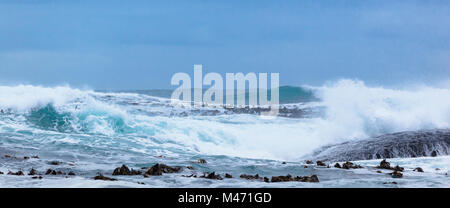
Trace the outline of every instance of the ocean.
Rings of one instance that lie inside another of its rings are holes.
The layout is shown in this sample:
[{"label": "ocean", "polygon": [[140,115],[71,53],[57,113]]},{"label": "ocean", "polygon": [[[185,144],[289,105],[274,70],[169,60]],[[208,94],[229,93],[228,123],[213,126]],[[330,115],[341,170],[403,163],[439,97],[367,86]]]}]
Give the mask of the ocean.
[{"label": "ocean", "polygon": [[[359,140],[395,132],[450,128],[450,88],[423,85],[406,88],[371,87],[359,80],[341,80],[321,86],[285,86],[280,88],[280,115],[272,119],[262,118],[256,110],[236,110],[213,107],[190,108],[172,105],[170,101],[171,90],[105,91],[78,89],[67,86],[49,87],[26,85],[0,86],[0,172],[0,187],[450,187],[450,157],[445,155],[434,157],[396,158],[389,159],[390,163],[411,169],[421,166],[425,173],[405,172],[403,178],[395,180],[397,184],[385,184],[393,180],[387,172],[377,173],[375,167],[381,160],[366,160],[354,162],[370,168],[345,170],[307,165],[304,161],[317,149],[324,146]],[[157,163],[183,167],[182,172],[157,176],[111,176],[113,170],[123,164],[140,171]],[[240,174],[257,175],[268,178],[282,175],[303,176],[318,175],[319,183],[288,182],[280,183],[268,183],[240,178]],[[200,178],[205,172],[214,172],[223,176],[226,172],[234,176],[230,179],[216,180]],[[73,172],[76,176],[44,175],[49,168],[66,173]],[[32,168],[43,175],[43,179],[34,179],[26,174]],[[119,180],[115,181],[92,180],[99,173]],[[15,172],[20,170],[24,172],[25,176],[7,175],[9,171]],[[196,163],[203,158],[207,163]]]}]

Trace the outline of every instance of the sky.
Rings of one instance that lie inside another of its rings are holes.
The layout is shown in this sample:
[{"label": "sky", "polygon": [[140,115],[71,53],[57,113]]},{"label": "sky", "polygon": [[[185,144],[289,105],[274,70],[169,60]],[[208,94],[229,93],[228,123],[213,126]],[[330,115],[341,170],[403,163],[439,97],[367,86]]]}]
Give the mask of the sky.
[{"label": "sky", "polygon": [[203,64],[204,73],[210,72],[227,73],[247,72],[266,73],[275,72],[280,74],[280,85],[319,85],[343,78],[358,79],[374,85],[393,85],[411,82],[431,83],[450,78],[450,1],[306,1],[226,0],[208,1],[204,0],[172,1],[69,0],[0,0],[0,85],[27,84],[50,86],[67,84],[72,86],[114,90],[147,89],[171,89],[170,81],[173,74],[179,72],[193,73],[193,64]]}]

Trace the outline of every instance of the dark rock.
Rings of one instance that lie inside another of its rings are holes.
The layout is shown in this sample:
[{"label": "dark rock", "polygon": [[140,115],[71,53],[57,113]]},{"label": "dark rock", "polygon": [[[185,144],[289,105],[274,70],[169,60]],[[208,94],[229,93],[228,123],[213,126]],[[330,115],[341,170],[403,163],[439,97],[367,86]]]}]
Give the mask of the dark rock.
[{"label": "dark rock", "polygon": [[398,183],[394,181],[392,182],[386,182],[382,184],[396,184],[394,185],[398,184]]},{"label": "dark rock", "polygon": [[431,155],[432,157],[436,157],[437,156],[437,152],[436,151],[432,151]]},{"label": "dark rock", "polygon": [[389,174],[394,178],[402,178],[403,176],[403,174],[399,171],[395,171]]},{"label": "dark rock", "polygon": [[210,173],[206,173],[202,176],[200,177],[203,178],[210,179],[219,180],[223,180],[221,176],[217,174],[216,176],[215,172],[211,172],[213,173],[208,174]]},{"label": "dark rock", "polygon": [[101,174],[100,174],[96,176],[92,179],[97,180],[112,181],[117,181],[117,179],[112,178],[104,176]]},{"label": "dark rock", "polygon": [[339,144],[321,147],[312,154],[311,159],[333,162],[334,161],[350,161],[376,159],[387,158],[407,158],[423,156],[427,156],[450,155],[450,129],[435,129],[433,130],[428,130],[410,131],[387,134],[371,138],[360,140],[350,141]]},{"label": "dark rock", "polygon": [[282,162],[282,164],[288,164],[286,162]]},{"label": "dark rock", "polygon": [[340,164],[338,163],[337,163],[333,166],[336,168],[342,168]]},{"label": "dark rock", "polygon": [[55,161],[50,161],[48,164],[57,166],[55,165],[61,165],[62,163],[63,162]]},{"label": "dark rock", "polygon": [[39,159],[39,156],[35,155],[36,156],[31,156],[31,158],[38,159]]},{"label": "dark rock", "polygon": [[25,176],[23,175],[25,174],[21,171],[14,172],[10,171],[9,170],[8,175]]},{"label": "dark rock", "polygon": [[379,170],[375,171],[378,173],[382,173],[383,172]]},{"label": "dark rock", "polygon": [[342,168],[345,169],[351,169],[349,168],[353,167],[353,163],[349,162],[345,162],[344,164],[343,162]]},{"label": "dark rock", "polygon": [[387,169],[391,170],[392,168],[390,167],[390,163],[385,160],[387,159],[383,159],[380,163],[380,165],[376,167],[382,169]]},{"label": "dark rock", "polygon": [[33,176],[32,179],[42,179],[44,177],[40,176]]},{"label": "dark rock", "polygon": [[284,182],[293,181],[293,179],[291,175],[286,175],[288,176],[272,176],[271,181],[272,182]]},{"label": "dark rock", "polygon": [[353,163],[348,161],[342,164],[342,166],[343,169],[355,169],[364,168],[360,165],[356,165]]},{"label": "dark rock", "polygon": [[166,164],[160,164],[158,163],[149,169],[146,173],[148,175],[161,175],[164,173],[177,173],[182,171],[182,168],[178,166],[173,167],[165,165]]},{"label": "dark rock", "polygon": [[146,185],[145,184],[144,182],[138,182],[138,184],[142,185]]},{"label": "dark rock", "polygon": [[122,165],[122,166],[117,168],[113,171],[112,175],[130,175],[131,173],[131,172],[127,166],[126,165]]},{"label": "dark rock", "polygon": [[313,175],[310,177],[306,176],[300,177],[302,176],[298,176],[294,178],[290,175],[286,175],[288,176],[279,176],[275,177],[275,176],[272,177],[271,182],[288,182],[292,181],[303,182],[319,182],[317,175]]},{"label": "dark rock", "polygon": [[415,168],[413,171],[422,172],[424,172],[422,168],[420,167]]},{"label": "dark rock", "polygon": [[75,176],[75,173],[72,171],[71,170],[68,174],[68,175],[73,176]]},{"label": "dark rock", "polygon": [[319,182],[319,180],[317,176],[318,175],[313,175],[310,177],[306,176],[302,177],[298,177],[297,175],[296,180],[296,181],[305,182],[315,183]]},{"label": "dark rock", "polygon": [[26,160],[30,159],[30,157],[24,156],[24,160]]},{"label": "dark rock", "polygon": [[207,164],[207,161],[204,159],[199,159],[197,163],[202,164]]},{"label": "dark rock", "polygon": [[243,178],[249,180],[261,180],[264,179],[257,174],[253,176],[254,175],[249,175],[244,174],[240,175],[240,178]]},{"label": "dark rock", "polygon": [[393,169],[392,167],[392,170],[397,171],[404,171],[404,168],[397,165],[397,167],[396,165]]},{"label": "dark rock", "polygon": [[383,159],[380,163],[380,165],[375,168],[384,169],[392,170],[400,172],[400,171],[404,171],[404,168],[397,165],[398,166],[392,167],[391,167],[389,162],[386,161],[386,159]]},{"label": "dark rock", "polygon": [[225,178],[232,178],[234,177],[230,174],[226,173],[225,176]]},{"label": "dark rock", "polygon": [[326,166],[326,164],[319,160],[316,162],[317,166]]},{"label": "dark rock", "polygon": [[194,167],[190,166],[185,167],[190,170],[194,170]]},{"label": "dark rock", "polygon": [[269,178],[265,177],[264,176],[264,180],[263,178],[264,182],[269,183],[270,182]]},{"label": "dark rock", "polygon": [[130,170],[126,165],[122,165],[122,166],[117,168],[114,170],[112,175],[141,175],[142,173],[143,172],[132,169]]},{"label": "dark rock", "polygon": [[4,174],[4,173],[0,171],[0,175]]},{"label": "dark rock", "polygon": [[48,169],[45,174],[46,175],[62,175],[65,174],[61,171],[60,170],[58,171],[52,169]]},{"label": "dark rock", "polygon": [[308,164],[314,164],[312,161],[308,160],[306,160],[305,163]]},{"label": "dark rock", "polygon": [[37,171],[36,170],[32,168],[29,172],[28,175],[36,175],[37,173]]},{"label": "dark rock", "polygon": [[48,175],[56,175],[56,171],[51,169],[48,169],[45,174]]}]

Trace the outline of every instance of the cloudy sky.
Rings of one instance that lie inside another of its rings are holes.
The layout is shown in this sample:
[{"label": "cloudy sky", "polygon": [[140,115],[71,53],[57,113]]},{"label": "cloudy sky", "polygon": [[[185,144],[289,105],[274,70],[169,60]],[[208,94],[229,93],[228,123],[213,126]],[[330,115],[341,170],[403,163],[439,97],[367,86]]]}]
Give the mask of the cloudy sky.
[{"label": "cloudy sky", "polygon": [[359,79],[373,85],[393,85],[411,82],[435,82],[450,77],[450,3],[446,1],[269,1],[262,0],[210,1],[191,0],[187,1],[167,1],[73,0],[69,1],[33,0],[0,0],[0,83],[9,85],[21,83],[48,86],[66,84],[77,87],[86,86],[95,89],[133,89],[170,88],[170,77],[177,72],[193,72],[193,64],[204,64],[204,72],[279,72],[281,85],[317,85],[342,78]]}]

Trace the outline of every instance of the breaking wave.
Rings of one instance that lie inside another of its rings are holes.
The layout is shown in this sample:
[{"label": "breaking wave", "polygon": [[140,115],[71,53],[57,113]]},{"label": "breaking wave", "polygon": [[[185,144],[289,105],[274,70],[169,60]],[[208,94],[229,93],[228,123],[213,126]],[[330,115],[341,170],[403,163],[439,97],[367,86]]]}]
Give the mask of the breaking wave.
[{"label": "breaking wave", "polygon": [[[450,88],[423,86],[406,89],[394,89],[366,86],[363,81],[351,80],[341,80],[337,82],[319,87],[288,87],[280,88],[280,96],[286,108],[295,108],[303,112],[306,108],[321,112],[317,114],[294,117],[279,117],[270,120],[262,119],[257,115],[253,114],[231,112],[221,109],[202,108],[190,110],[170,105],[170,100],[163,96],[155,97],[149,91],[121,92],[103,92],[75,89],[67,86],[47,87],[25,85],[13,86],[0,86],[0,135],[15,133],[32,132],[31,136],[27,133],[27,137],[31,142],[40,134],[46,134],[45,140],[54,141],[66,141],[71,137],[73,142],[82,140],[81,144],[88,144],[93,147],[102,143],[111,143],[123,151],[154,152],[170,152],[176,155],[182,153],[221,155],[254,158],[281,159],[286,160],[298,158],[321,146],[345,141],[366,138],[392,132],[450,127]],[[34,142],[43,142],[41,137]]]}]

